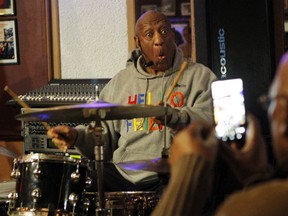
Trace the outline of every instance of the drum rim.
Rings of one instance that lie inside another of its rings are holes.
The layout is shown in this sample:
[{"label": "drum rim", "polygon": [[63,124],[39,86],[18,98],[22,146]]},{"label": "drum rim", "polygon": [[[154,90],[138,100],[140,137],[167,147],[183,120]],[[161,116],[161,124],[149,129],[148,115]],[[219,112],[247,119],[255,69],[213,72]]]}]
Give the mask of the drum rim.
[{"label": "drum rim", "polygon": [[[49,213],[49,211],[52,211],[47,208],[39,208],[33,209],[26,207],[18,207],[10,211],[13,213],[28,213],[32,212],[39,213]],[[53,209],[53,213],[65,213],[65,216],[67,213],[71,213],[69,211],[61,209],[55,209],[54,211]]]},{"label": "drum rim", "polygon": [[9,201],[10,201],[8,197],[0,197],[0,203],[3,202],[9,203]]},{"label": "drum rim", "polygon": [[[135,195],[140,194],[153,194],[157,195],[157,192],[153,191],[114,191],[110,192],[105,192],[105,196],[108,195],[132,195],[137,194]],[[97,192],[91,192],[88,191],[84,192],[84,194],[89,195],[95,195],[99,193]]]},{"label": "drum rim", "polygon": [[68,156],[56,155],[52,154],[36,153],[31,153],[29,154],[20,156],[19,158],[18,156],[18,161],[21,163],[29,162],[42,161],[55,161],[53,162],[59,161],[74,162],[81,161],[81,159],[72,158]]}]

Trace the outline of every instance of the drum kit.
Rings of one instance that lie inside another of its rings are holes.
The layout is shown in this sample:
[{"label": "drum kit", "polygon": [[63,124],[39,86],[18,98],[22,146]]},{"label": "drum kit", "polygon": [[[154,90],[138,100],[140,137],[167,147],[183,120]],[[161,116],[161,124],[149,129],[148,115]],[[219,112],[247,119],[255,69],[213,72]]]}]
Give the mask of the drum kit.
[{"label": "drum kit", "polygon": [[[92,127],[96,137],[94,153],[96,158],[93,162],[96,168],[97,176],[97,193],[85,193],[85,189],[91,182],[91,165],[92,161],[60,155],[55,155],[39,153],[33,153],[14,158],[14,162],[11,176],[15,178],[15,190],[0,201],[5,205],[7,215],[21,215],[25,216],[52,215],[114,215],[118,216],[135,215],[149,215],[158,202],[159,198],[154,192],[142,191],[105,192],[103,188],[103,166],[106,162],[103,157],[103,143],[101,139],[102,132],[101,121],[106,120],[115,120],[148,117],[165,117],[169,114],[165,106],[139,105],[121,105],[113,104],[102,101],[95,101],[95,102],[83,104],[48,108],[17,115],[15,119],[23,121],[50,122],[74,121],[72,122],[93,122]],[[161,158],[156,158],[152,160],[147,160],[124,162],[117,164],[121,168],[133,170],[153,171],[161,174],[170,172],[167,153],[166,142],[162,151],[166,153]]]}]

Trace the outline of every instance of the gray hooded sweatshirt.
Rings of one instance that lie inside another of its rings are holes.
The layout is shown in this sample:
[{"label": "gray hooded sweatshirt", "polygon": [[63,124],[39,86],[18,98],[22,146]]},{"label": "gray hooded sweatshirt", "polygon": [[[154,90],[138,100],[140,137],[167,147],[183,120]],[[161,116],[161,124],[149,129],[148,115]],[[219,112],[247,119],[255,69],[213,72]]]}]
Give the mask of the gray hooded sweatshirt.
[{"label": "gray hooded sweatshirt", "polygon": [[[124,170],[117,166],[117,163],[130,161],[145,160],[150,160],[161,157],[161,153],[164,146],[169,148],[173,134],[171,129],[175,129],[178,124],[187,124],[195,120],[203,120],[211,124],[213,123],[212,101],[210,87],[212,82],[216,80],[216,77],[210,69],[201,64],[193,63],[190,60],[166,104],[174,108],[171,120],[167,124],[169,129],[164,132],[165,126],[154,124],[150,117],[130,119],[102,121],[103,131],[104,161],[112,161],[124,178],[135,184],[140,182],[155,181],[158,179],[157,173],[148,171],[144,171]],[[173,66],[162,74],[158,75],[153,75],[144,71],[140,65],[140,59],[142,56],[139,57],[136,64],[133,62],[127,62],[126,68],[118,73],[102,90],[100,96],[100,100],[115,104],[138,104],[157,105],[160,100],[162,100],[171,87],[183,61],[182,51],[178,49],[175,56]],[[86,127],[77,125],[78,135],[75,146],[83,155],[91,159],[95,159],[94,153],[95,139],[95,135],[88,132]],[[166,139],[163,138],[166,133]]]}]

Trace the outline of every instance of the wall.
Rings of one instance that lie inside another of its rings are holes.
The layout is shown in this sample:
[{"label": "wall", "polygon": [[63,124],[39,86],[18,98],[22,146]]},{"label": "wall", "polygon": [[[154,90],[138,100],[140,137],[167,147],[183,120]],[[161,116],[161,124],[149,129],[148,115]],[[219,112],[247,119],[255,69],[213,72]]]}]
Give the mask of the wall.
[{"label": "wall", "polygon": [[128,57],[128,38],[127,15],[127,11],[126,0],[87,0],[83,1],[75,0],[59,0],[59,14],[60,36],[61,68],[62,78],[109,78],[115,75],[121,69],[125,68],[125,63]]},{"label": "wall", "polygon": [[12,65],[0,65],[0,111],[1,115],[0,122],[0,140],[19,139],[23,139],[20,135],[20,122],[13,118],[15,115],[20,113],[20,108],[8,107],[5,102],[12,98],[3,90],[6,85],[17,94],[20,95],[37,88],[47,85],[50,78],[51,68],[51,58],[49,40],[50,40],[49,23],[49,9],[50,5],[48,0],[26,0],[24,1],[16,1],[16,13],[14,16],[0,17],[0,20],[8,19],[12,18],[16,20],[18,26],[16,35],[18,39],[18,45],[19,63]]},{"label": "wall", "polygon": [[20,107],[10,107],[5,104],[12,97],[3,90],[6,85],[17,94],[20,95],[37,88],[47,85],[53,73],[52,69],[50,38],[51,33],[49,28],[50,20],[49,12],[50,10],[50,0],[29,0],[21,1],[16,1],[16,14],[12,16],[0,17],[0,20],[10,19],[11,18],[16,19],[18,26],[16,35],[18,35],[18,43],[19,63],[11,65],[0,65],[0,114],[1,112],[0,124],[0,182],[2,181],[11,179],[10,174],[13,164],[13,158],[3,155],[3,148],[12,153],[18,155],[23,154],[23,138],[21,135],[21,122],[14,118],[15,114],[20,114]]}]

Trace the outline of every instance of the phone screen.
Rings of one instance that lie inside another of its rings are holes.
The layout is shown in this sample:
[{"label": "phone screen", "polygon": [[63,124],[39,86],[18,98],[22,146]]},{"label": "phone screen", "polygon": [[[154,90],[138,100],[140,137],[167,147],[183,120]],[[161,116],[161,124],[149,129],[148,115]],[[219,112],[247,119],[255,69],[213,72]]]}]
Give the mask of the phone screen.
[{"label": "phone screen", "polygon": [[246,118],[244,98],[243,85],[242,79],[231,79],[215,81],[212,83],[211,87],[213,102],[213,106],[215,126],[216,136],[223,141],[227,142],[232,141],[238,142],[243,140],[245,136],[246,126]]}]

